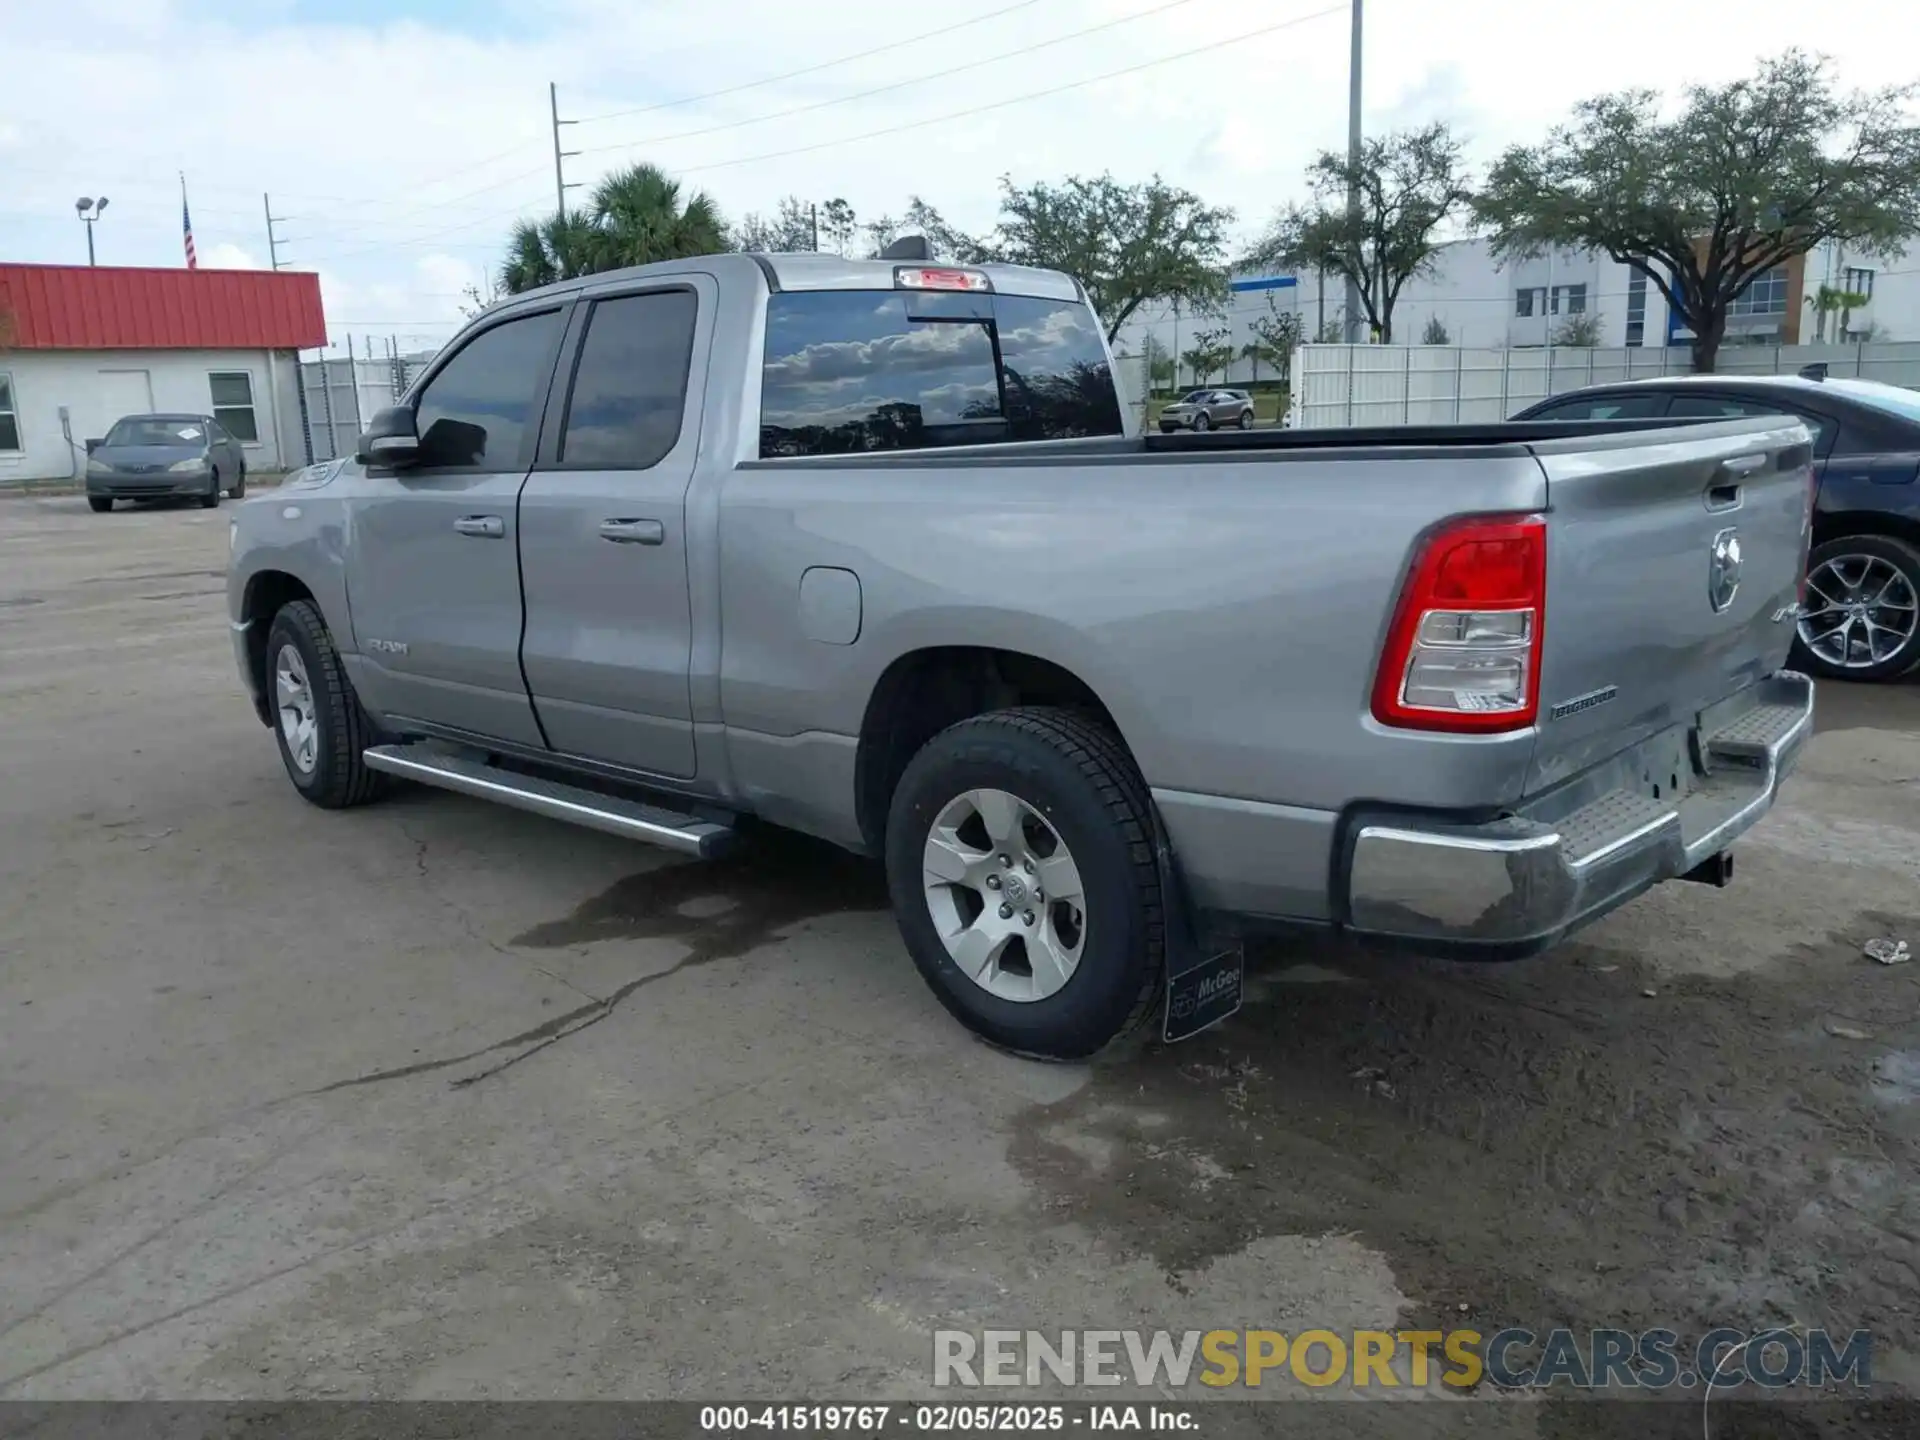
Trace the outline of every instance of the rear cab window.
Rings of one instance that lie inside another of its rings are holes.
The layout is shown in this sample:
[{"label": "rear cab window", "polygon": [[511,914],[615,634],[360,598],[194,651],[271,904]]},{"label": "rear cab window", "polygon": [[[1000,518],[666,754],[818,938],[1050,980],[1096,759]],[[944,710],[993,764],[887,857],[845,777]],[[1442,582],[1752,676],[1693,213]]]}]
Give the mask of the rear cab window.
[{"label": "rear cab window", "polygon": [[998,294],[862,290],[780,292],[769,297],[763,381],[760,454],[766,458],[950,447],[989,443],[1123,434],[1123,422],[1105,347],[1091,312],[1082,302]]}]

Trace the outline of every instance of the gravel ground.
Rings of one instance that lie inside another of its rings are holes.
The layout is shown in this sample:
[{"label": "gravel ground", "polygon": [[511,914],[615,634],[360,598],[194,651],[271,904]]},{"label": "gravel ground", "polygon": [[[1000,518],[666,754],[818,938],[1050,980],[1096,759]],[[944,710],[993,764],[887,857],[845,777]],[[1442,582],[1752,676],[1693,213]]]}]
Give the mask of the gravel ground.
[{"label": "gravel ground", "polygon": [[[926,993],[900,949],[874,868],[811,844],[773,838],[707,867],[453,796],[412,790],[369,810],[322,814],[296,798],[232,671],[223,604],[225,515],[177,508],[90,515],[79,496],[0,501],[0,1398],[533,1398],[922,1397],[936,1326],[1385,1327],[1423,1323],[1705,1328],[1785,1322],[1873,1329],[1879,1389],[1920,1388],[1919,964],[1884,968],[1861,956],[1868,937],[1920,938],[1920,686],[1822,689],[1820,728],[1780,809],[1741,846],[1732,887],[1667,886],[1536,962],[1477,969],[1299,945],[1259,953],[1244,1014],[1180,1048],[1137,1047],[1087,1068],[1029,1065],[972,1043]],[[1548,1402],[1418,1406],[1414,1434],[1698,1435],[1698,1407]],[[1298,1433],[1381,1432],[1382,1407],[1258,1406],[1261,1428]],[[1861,1413],[1790,1406],[1769,1434],[1869,1433]]]}]

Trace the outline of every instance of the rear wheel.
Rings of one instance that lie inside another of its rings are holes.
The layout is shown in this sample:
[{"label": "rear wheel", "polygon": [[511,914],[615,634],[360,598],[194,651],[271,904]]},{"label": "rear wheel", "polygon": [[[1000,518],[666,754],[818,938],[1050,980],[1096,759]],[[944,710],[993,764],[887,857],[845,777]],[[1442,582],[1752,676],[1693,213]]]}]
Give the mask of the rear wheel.
[{"label": "rear wheel", "polygon": [[1208,431],[1211,427],[1211,421],[1209,415],[1204,411],[1198,411],[1195,416],[1193,422],[1193,428],[1197,431]]},{"label": "rear wheel", "polygon": [[289,778],[305,799],[325,808],[345,808],[372,801],[385,791],[387,777],[366,767],[362,753],[373,741],[373,726],[352,689],[322,616],[310,601],[289,602],[275,614],[267,636],[265,684],[272,710],[276,739]]},{"label": "rear wheel", "polygon": [[1238,428],[1245,430],[1251,429],[1256,421],[1252,410],[1242,411],[1237,420]]},{"label": "rear wheel", "polygon": [[1897,678],[1920,665],[1920,549],[1892,537],[1858,534],[1833,540],[1814,548],[1808,562],[1806,609],[1799,622],[1793,660],[1799,667],[1823,678],[1875,681]]},{"label": "rear wheel", "polygon": [[92,495],[87,497],[89,506],[94,513],[109,513],[114,507],[113,497]]},{"label": "rear wheel", "polygon": [[1116,735],[1072,711],[1023,707],[966,719],[936,736],[911,760],[892,799],[885,849],[891,901],[908,950],[937,999],[967,1027],[990,1042],[1023,1054],[1066,1061],[1088,1057],[1147,1017],[1159,993],[1165,965],[1164,913],[1146,786]]},{"label": "rear wheel", "polygon": [[221,499],[220,476],[217,468],[210,471],[210,477],[207,491],[200,499],[201,508],[214,508],[218,506]]},{"label": "rear wheel", "polygon": [[229,492],[230,498],[239,499],[244,497],[246,489],[246,475],[244,465],[240,470],[233,487]]}]

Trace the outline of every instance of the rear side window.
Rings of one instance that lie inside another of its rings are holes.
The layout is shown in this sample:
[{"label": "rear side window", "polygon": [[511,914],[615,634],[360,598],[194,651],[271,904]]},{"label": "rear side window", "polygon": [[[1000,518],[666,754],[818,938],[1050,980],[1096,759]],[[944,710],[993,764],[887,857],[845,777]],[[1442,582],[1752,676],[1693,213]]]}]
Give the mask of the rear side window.
[{"label": "rear side window", "polygon": [[646,469],[656,464],[674,449],[682,424],[697,306],[693,291],[673,290],[619,297],[597,302],[590,316],[570,392],[558,458],[562,464],[612,469]]},{"label": "rear side window", "polygon": [[534,406],[551,366],[560,326],[560,311],[553,310],[504,322],[481,333],[461,348],[427,384],[415,403],[422,467],[454,466],[504,470],[521,465],[524,442],[531,438]]},{"label": "rear side window", "polygon": [[852,453],[1122,433],[1121,417],[1100,335],[1086,306],[1024,297],[867,291],[781,293],[770,298],[762,402],[761,455],[771,457]]},{"label": "rear side window", "polygon": [[1674,396],[1669,413],[1669,418],[1728,418],[1746,416],[1781,416],[1802,421],[1815,433],[1815,453],[1824,457],[1830,452],[1838,432],[1837,423],[1818,416],[1752,399],[1698,394]]},{"label": "rear side window", "polygon": [[1642,394],[1630,396],[1591,396],[1578,398],[1547,407],[1536,414],[1534,419],[1563,421],[1656,418],[1666,414],[1668,397],[1663,394]]},{"label": "rear side window", "polygon": [[1121,434],[1124,428],[1109,363],[1097,324],[1085,304],[1012,296],[995,296],[994,309],[1005,381],[1006,401],[1012,437],[1020,441]]}]

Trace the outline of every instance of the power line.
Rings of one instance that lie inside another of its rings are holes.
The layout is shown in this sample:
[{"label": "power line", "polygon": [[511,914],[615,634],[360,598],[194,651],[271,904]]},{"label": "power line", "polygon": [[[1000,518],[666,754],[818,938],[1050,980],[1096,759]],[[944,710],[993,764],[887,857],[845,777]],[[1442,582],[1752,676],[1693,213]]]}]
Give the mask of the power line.
[{"label": "power line", "polygon": [[1136,12],[1045,40],[940,70],[864,90],[765,114],[691,130],[634,141],[590,147],[579,153],[591,154],[633,149],[714,134],[809,113],[897,91],[1028,55],[1066,42],[1148,18],[1194,3],[1194,0],[1168,0],[1152,9]]},{"label": "power line", "polygon": [[869,49],[772,76],[688,97],[583,117],[578,123],[589,123],[681,107],[727,96],[801,77],[891,51],[979,24],[1018,11],[1030,8],[1042,0],[1019,0],[1019,2],[981,15]]},{"label": "power line", "polygon": [[1263,37],[1319,19],[1345,12],[1349,6],[1343,3],[1202,45],[1078,80],[1001,100],[907,123],[799,147],[680,168],[681,173],[693,173],[809,153],[971,117],[1005,107],[1062,94]]},{"label": "power line", "polygon": [[[679,174],[694,173],[810,153],[941,124],[1069,92],[1225,48],[1347,11],[1342,3],[1184,50],[1063,84],[956,111],[808,145],[677,168]],[[334,255],[336,259],[379,250],[411,247],[432,242],[482,224],[517,218],[524,205],[514,210],[466,222],[406,240],[356,249]]]}]

